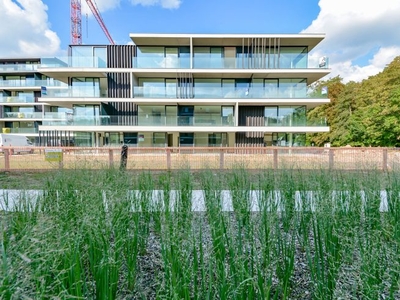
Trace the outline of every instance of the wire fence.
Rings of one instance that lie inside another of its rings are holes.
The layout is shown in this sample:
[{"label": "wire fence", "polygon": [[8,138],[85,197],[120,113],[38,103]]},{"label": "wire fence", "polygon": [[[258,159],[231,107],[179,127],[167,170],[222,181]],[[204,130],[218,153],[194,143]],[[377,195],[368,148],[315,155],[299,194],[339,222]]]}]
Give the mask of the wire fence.
[{"label": "wire fence", "polygon": [[[231,148],[208,147],[150,148],[128,147],[126,170],[153,170],[186,169],[198,170],[203,169],[231,169],[235,168],[258,169],[328,169],[351,170],[374,170],[391,171],[400,170],[400,149],[386,148],[353,148],[349,147],[337,148],[297,147],[239,147]],[[119,168],[121,159],[121,148],[104,148],[59,147],[55,148],[44,147],[24,148],[2,147],[0,151],[0,171],[39,171],[55,169],[84,169]]]}]

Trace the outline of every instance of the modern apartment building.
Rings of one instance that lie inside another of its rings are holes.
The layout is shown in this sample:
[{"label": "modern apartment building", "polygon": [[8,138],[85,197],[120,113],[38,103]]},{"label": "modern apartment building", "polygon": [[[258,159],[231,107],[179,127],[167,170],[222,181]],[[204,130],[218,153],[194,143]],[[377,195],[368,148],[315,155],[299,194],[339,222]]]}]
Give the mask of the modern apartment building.
[{"label": "modern apartment building", "polygon": [[330,73],[325,57],[313,62],[307,54],[325,37],[321,34],[130,34],[134,45],[82,45],[70,46],[68,57],[59,57],[23,60],[0,60],[0,125],[3,131],[23,134],[34,139],[38,145],[108,146],[124,144],[141,147],[174,146],[240,146],[247,145],[270,146],[304,146],[307,133],[326,132],[330,130],[323,119],[311,124],[305,115],[310,108],[330,102],[326,95],[309,93],[309,85]]}]

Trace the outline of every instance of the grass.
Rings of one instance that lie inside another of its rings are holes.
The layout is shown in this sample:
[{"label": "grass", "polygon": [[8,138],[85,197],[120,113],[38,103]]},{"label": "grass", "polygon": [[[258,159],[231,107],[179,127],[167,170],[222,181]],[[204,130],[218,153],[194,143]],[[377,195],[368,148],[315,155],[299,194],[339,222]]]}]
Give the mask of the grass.
[{"label": "grass", "polygon": [[[181,170],[174,172],[128,172],[115,169],[68,171],[36,174],[25,186],[22,174],[13,174],[5,188],[45,189],[44,194],[33,201],[23,196],[12,212],[5,207],[0,213],[0,299],[313,299],[400,299],[400,173],[351,172],[319,170],[311,172],[296,170],[250,172],[242,168],[222,172]],[[205,212],[192,211],[192,198],[198,194],[197,190],[202,190]],[[382,193],[387,194],[388,208],[386,212],[380,211]],[[229,190],[233,211],[225,211],[227,189]],[[4,183],[6,175],[1,175],[0,180]]]}]

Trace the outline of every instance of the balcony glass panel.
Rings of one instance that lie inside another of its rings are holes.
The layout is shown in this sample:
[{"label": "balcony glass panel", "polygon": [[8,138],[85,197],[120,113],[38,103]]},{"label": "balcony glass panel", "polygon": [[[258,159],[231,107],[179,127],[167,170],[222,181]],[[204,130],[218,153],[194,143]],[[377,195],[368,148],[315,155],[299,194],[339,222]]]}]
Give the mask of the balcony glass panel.
[{"label": "balcony glass panel", "polygon": [[[311,98],[317,98],[326,99],[328,95],[322,94],[308,93],[308,89],[306,85],[302,83],[290,83],[283,83],[281,88],[279,88],[274,84],[264,87],[259,87],[241,88],[216,86],[200,87],[197,86],[193,88],[193,95],[190,95],[190,98],[209,99],[213,98],[218,99],[228,98],[233,99],[263,99],[274,98],[279,99],[292,98],[296,99]],[[177,98],[176,94],[177,93],[170,89],[168,90],[164,87],[158,87],[153,86],[149,87],[134,87],[134,97],[141,98]]]},{"label": "balcony glass panel", "polygon": [[282,47],[280,48],[279,57],[279,68],[284,69],[303,68],[307,68],[307,62],[308,56],[307,51],[307,47]]},{"label": "balcony glass panel", "polygon": [[230,118],[228,122],[225,117],[207,114],[197,114],[194,116],[168,116],[164,115],[160,116],[155,115],[146,117],[146,116],[139,118],[139,116],[98,116],[76,115],[70,115],[60,118],[50,118],[49,116],[42,121],[43,125],[48,126],[161,126],[177,126],[178,123],[181,126],[234,126],[234,118]]},{"label": "balcony glass panel", "polygon": [[94,98],[103,97],[104,94],[106,98],[107,96],[107,91],[100,91],[100,89],[96,89],[92,86],[90,87],[73,87],[58,89],[48,89],[47,88],[46,93],[42,93],[41,97],[44,98],[54,98],[75,97],[86,97],[90,98],[92,97]]},{"label": "balcony glass panel", "polygon": [[136,68],[190,68],[190,60],[189,51],[188,47],[137,47],[137,57],[133,57],[133,67]]},{"label": "balcony glass panel", "polygon": [[82,57],[76,56],[66,56],[68,57],[63,57],[41,58],[41,64],[40,68],[102,68],[106,67],[106,62],[99,57],[93,56],[86,56]]},{"label": "balcony glass panel", "polygon": [[7,72],[24,71],[35,71],[37,70],[38,64],[0,64],[0,71],[3,72]]},{"label": "balcony glass panel", "polygon": [[5,112],[4,114],[4,118],[23,119],[41,119],[43,116],[44,115],[40,112],[25,112],[22,111],[18,112]]},{"label": "balcony glass panel", "polygon": [[19,94],[21,95],[15,96],[6,96],[0,95],[0,103],[33,103],[35,102],[33,94],[31,95]]},{"label": "balcony glass panel", "polygon": [[165,117],[165,106],[157,106],[143,105],[139,105],[138,108],[138,125],[143,126],[153,126],[164,125],[166,124]]},{"label": "balcony glass panel", "polygon": [[67,86],[67,84],[56,80],[44,80],[24,79],[18,79],[14,80],[0,80],[0,87],[31,87],[50,86]]},{"label": "balcony glass panel", "polygon": [[18,127],[14,128],[4,127],[1,129],[1,132],[7,131],[7,133],[22,133],[29,134],[38,133],[38,128],[34,128],[33,126],[31,127]]},{"label": "balcony glass panel", "polygon": [[307,120],[306,115],[306,106],[266,106],[264,115],[265,117],[265,126],[311,126],[327,126],[325,118],[323,118],[316,120]]},{"label": "balcony glass panel", "polygon": [[174,57],[170,56],[166,57],[160,56],[144,56],[140,57],[133,57],[133,67],[136,68],[152,69],[157,68],[190,68],[190,57]]}]

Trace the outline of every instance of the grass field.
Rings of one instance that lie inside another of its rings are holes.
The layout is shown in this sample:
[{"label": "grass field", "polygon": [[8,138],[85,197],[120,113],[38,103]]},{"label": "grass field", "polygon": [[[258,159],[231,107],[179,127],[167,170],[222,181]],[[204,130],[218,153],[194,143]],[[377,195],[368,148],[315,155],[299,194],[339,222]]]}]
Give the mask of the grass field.
[{"label": "grass field", "polygon": [[[16,209],[10,212],[5,206],[1,214],[0,258],[0,299],[400,299],[400,175],[394,172],[384,173],[378,171],[362,172],[285,170],[281,171],[265,170],[254,172],[239,168],[220,172],[208,170],[192,172],[187,169],[173,172],[120,171],[115,169],[69,171],[65,170],[27,174],[1,174],[0,183],[6,188],[28,188],[40,189],[46,192],[34,201],[22,197]],[[192,212],[192,195],[196,189],[202,191],[206,212]],[[222,211],[222,193],[229,190],[233,211]],[[252,191],[258,191],[258,212],[250,209]],[[385,212],[379,209],[383,190],[387,196],[388,206]],[[154,200],[153,190],[160,190],[162,196]],[[296,205],[295,197],[299,199],[302,206]],[[178,192],[172,197],[171,190]]]}]

